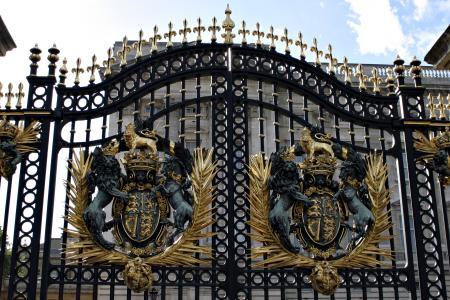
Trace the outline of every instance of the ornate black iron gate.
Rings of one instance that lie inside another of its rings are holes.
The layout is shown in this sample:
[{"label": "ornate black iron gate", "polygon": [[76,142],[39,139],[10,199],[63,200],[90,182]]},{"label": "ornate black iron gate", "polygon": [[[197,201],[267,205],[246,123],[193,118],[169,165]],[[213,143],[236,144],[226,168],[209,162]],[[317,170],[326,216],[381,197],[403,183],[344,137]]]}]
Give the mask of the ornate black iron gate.
[{"label": "ornate black iron gate", "polygon": [[[390,265],[369,269],[345,269],[340,272],[341,284],[333,298],[447,299],[443,248],[449,240],[444,188],[435,185],[433,171],[415,161],[419,154],[414,145],[413,130],[419,130],[426,135],[444,129],[448,124],[444,119],[427,118],[423,97],[425,90],[421,85],[419,61],[411,62],[414,86],[405,85],[405,68],[401,59],[394,61],[395,78],[388,74],[383,97],[378,89],[379,81],[374,74],[374,94],[368,92],[363,74],[359,91],[338,79],[331,52],[328,72],[322,71],[317,46],[315,42],[316,64],[305,62],[304,44],[300,39],[297,43],[302,53],[299,60],[290,55],[290,41],[286,33],[286,54],[277,53],[273,43],[267,47],[261,44],[259,26],[255,32],[256,45],[246,43],[246,28],[240,31],[244,38],[241,44],[233,44],[233,26],[228,14],[224,27],[225,43],[218,43],[215,38],[216,24],[210,28],[214,35],[211,43],[202,43],[200,23],[196,28],[198,35],[197,42],[179,44],[157,52],[157,34],[152,38],[152,55],[138,57],[127,66],[127,43],[119,56],[124,58],[113,76],[109,57],[99,83],[92,77],[88,86],[79,86],[80,62],[74,70],[76,78],[74,87],[66,87],[67,62],[61,66],[58,84],[55,73],[59,50],[54,47],[49,49],[48,76],[37,76],[41,50],[36,47],[31,49],[28,100],[24,107],[7,105],[0,112],[13,122],[38,120],[42,124],[36,149],[23,160],[17,175],[7,181],[2,179],[1,191],[5,194],[3,232],[8,232],[13,225],[11,266],[8,273],[0,274],[3,284],[0,296],[7,295],[7,299],[74,299],[132,298],[132,292],[125,289],[122,274],[123,265],[92,265],[67,263],[64,251],[60,253],[55,249],[65,249],[68,242],[66,219],[61,223],[63,230],[56,228],[54,215],[62,217],[68,213],[69,198],[62,193],[62,178],[70,182],[71,176],[61,161],[71,160],[80,148],[87,150],[123,134],[124,123],[141,116],[164,137],[189,145],[213,147],[219,170],[214,180],[217,190],[214,208],[216,221],[210,230],[217,233],[209,241],[214,252],[210,265],[193,267],[165,266],[154,268],[154,290],[143,294],[144,299],[184,299],[317,299],[322,297],[311,289],[309,279],[310,270],[305,268],[271,270],[251,267],[253,262],[249,255],[255,245],[249,235],[250,229],[247,223],[250,213],[246,196],[248,184],[246,169],[251,155],[262,151],[267,155],[285,145],[293,145],[298,141],[299,129],[317,124],[324,132],[331,133],[335,141],[351,145],[361,153],[367,153],[377,149],[390,164],[389,186],[396,189],[391,205],[396,207],[395,228],[388,233],[397,236],[383,246],[396,252],[396,259]],[[6,234],[2,234],[1,265],[3,269],[7,255]],[[94,60],[91,69],[93,75],[98,67]],[[348,76],[348,69],[345,64],[340,70]],[[8,215],[9,210],[15,206],[15,215]]]}]

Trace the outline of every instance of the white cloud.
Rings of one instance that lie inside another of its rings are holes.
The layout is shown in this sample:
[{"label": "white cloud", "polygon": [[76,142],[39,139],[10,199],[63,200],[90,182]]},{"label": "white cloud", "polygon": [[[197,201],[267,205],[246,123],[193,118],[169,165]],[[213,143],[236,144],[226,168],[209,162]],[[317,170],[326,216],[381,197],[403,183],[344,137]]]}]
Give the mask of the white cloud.
[{"label": "white cloud", "polygon": [[442,33],[441,27],[437,27],[439,28],[433,31],[419,30],[417,30],[414,34],[414,41],[416,53],[417,57],[422,58],[424,57],[438,39]]},{"label": "white cloud", "polygon": [[414,0],[415,9],[414,14],[414,19],[417,21],[421,20],[424,17],[428,7],[428,0]]},{"label": "white cloud", "polygon": [[368,0],[346,0],[350,5],[351,13],[351,19],[346,22],[357,35],[357,40],[360,52],[364,54],[386,55],[389,52],[394,52],[399,54],[403,57],[409,57],[408,47],[412,42],[411,38],[404,34],[399,19],[394,10],[391,6],[389,0],[380,0],[376,1]]}]

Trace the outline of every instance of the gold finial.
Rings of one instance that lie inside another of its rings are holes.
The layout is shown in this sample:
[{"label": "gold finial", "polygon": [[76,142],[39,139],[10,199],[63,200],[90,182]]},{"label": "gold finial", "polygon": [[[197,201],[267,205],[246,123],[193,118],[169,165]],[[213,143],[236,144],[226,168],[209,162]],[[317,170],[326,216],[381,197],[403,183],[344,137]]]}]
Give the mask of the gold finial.
[{"label": "gold finial", "polygon": [[328,68],[329,75],[330,74],[334,75],[336,71],[336,66],[338,62],[336,58],[334,58],[332,52],[332,48],[331,44],[328,44],[328,53],[325,54],[325,58],[328,59],[329,63]]},{"label": "gold finial", "polygon": [[22,107],[22,99],[24,98],[25,94],[23,91],[23,83],[19,83],[18,88],[18,93],[15,94],[15,95],[17,98],[16,108],[19,109],[23,108]]},{"label": "gold finial", "polygon": [[394,93],[395,85],[395,79],[393,71],[394,70],[390,67],[389,66],[386,70],[386,72],[387,76],[385,80],[386,84],[387,89],[388,87],[389,95],[396,94]]},{"label": "gold finial", "polygon": [[72,73],[75,73],[75,77],[74,84],[77,85],[80,83],[80,73],[84,73],[84,69],[82,68],[81,67],[81,58],[77,58],[76,63],[76,68],[72,68]]},{"label": "gold finial", "polygon": [[379,94],[380,92],[380,84],[382,83],[382,79],[379,77],[377,68],[373,67],[372,72],[371,70],[372,76],[369,80],[373,83],[373,91],[375,94]]},{"label": "gold finial", "polygon": [[201,26],[201,18],[198,18],[197,21],[197,25],[198,26],[194,27],[193,31],[194,33],[197,32],[197,42],[201,43],[200,42],[202,41],[201,32],[203,32],[205,31],[205,27]]},{"label": "gold finial", "polygon": [[90,77],[89,81],[90,83],[94,83],[95,79],[95,72],[99,67],[100,69],[100,65],[96,64],[97,58],[95,54],[92,57],[92,65],[87,68],[87,72],[90,72]]},{"label": "gold finial", "polygon": [[120,62],[120,67],[125,67],[127,63],[127,54],[131,51],[131,47],[129,46],[128,45],[128,40],[126,36],[124,36],[123,41],[122,50],[117,53],[118,57],[121,59]]},{"label": "gold finial", "polygon": [[447,98],[447,102],[446,106],[447,110],[450,110],[450,93],[448,93]]},{"label": "gold finial", "polygon": [[244,45],[247,44],[247,40],[246,37],[249,33],[250,35],[250,31],[246,29],[246,22],[244,21],[242,21],[241,28],[242,29],[238,30],[238,34],[242,35],[242,39],[241,43]]},{"label": "gold finial", "polygon": [[217,21],[216,17],[213,17],[212,21],[212,25],[208,27],[208,31],[212,33],[211,37],[211,41],[214,42],[216,42],[217,38],[216,36],[216,32],[220,31],[220,26],[217,26]]},{"label": "gold finial", "polygon": [[252,35],[257,37],[256,45],[259,46],[263,45],[262,44],[261,37],[264,37],[265,33],[260,31],[260,25],[258,21],[256,24],[256,30],[253,31]]},{"label": "gold finial", "polygon": [[183,29],[181,29],[179,30],[179,34],[183,36],[182,43],[185,44],[188,42],[187,38],[187,34],[191,32],[191,29],[187,27],[188,25],[188,23],[186,19],[184,19],[183,22]]},{"label": "gold finial", "polygon": [[107,52],[108,57],[107,60],[103,61],[103,65],[105,68],[104,76],[106,77],[110,76],[112,72],[111,68],[113,63],[115,62],[115,58],[113,56],[113,51],[111,47],[110,47]]},{"label": "gold finial", "polygon": [[351,85],[352,81],[351,82],[351,77],[353,74],[352,70],[348,64],[348,60],[347,57],[344,56],[343,64],[339,67],[340,71],[342,71],[344,74],[344,82],[349,85]]},{"label": "gold finial", "polygon": [[[4,94],[3,95],[2,90],[3,86],[1,82],[0,83],[0,100],[3,98]],[[1,109],[1,104],[0,107]]]},{"label": "gold finial", "polygon": [[311,46],[310,51],[315,53],[316,59],[315,63],[317,67],[318,66],[321,66],[320,57],[321,55],[322,57],[323,53],[321,50],[318,50],[317,40],[314,36],[313,41],[313,46]]},{"label": "gold finial", "polygon": [[11,84],[10,82],[8,85],[8,92],[6,94],[7,100],[5,106],[6,109],[11,109],[11,104],[13,96],[14,98],[14,93],[12,92],[13,88],[12,82]]},{"label": "gold finial", "polygon": [[273,26],[270,26],[269,31],[269,33],[265,36],[271,40],[270,47],[271,50],[274,50],[276,48],[275,41],[276,40],[278,40],[278,36],[274,34],[274,30]]},{"label": "gold finial", "polygon": [[65,56],[63,60],[63,65],[61,66],[59,70],[60,74],[60,77],[64,78],[65,80],[66,76],[67,72],[68,74],[67,63],[67,59]]},{"label": "gold finial", "polygon": [[282,37],[281,38],[281,42],[285,42],[285,51],[287,55],[288,53],[289,55],[290,51],[289,45],[292,45],[293,42],[292,39],[289,39],[288,34],[288,29],[286,28],[284,28],[284,33]]},{"label": "gold finial", "polygon": [[157,44],[158,40],[161,40],[161,35],[158,34],[158,27],[155,25],[153,29],[154,33],[153,37],[149,38],[151,39],[149,40],[152,46],[151,50],[153,51],[151,52],[157,52],[158,49]]},{"label": "gold finial", "polygon": [[230,9],[228,3],[225,11],[226,17],[222,24],[222,28],[224,29],[225,33],[221,34],[224,39],[224,43],[227,44],[233,44],[233,39],[235,36],[236,35],[232,33],[233,28],[235,27],[235,23],[232,20],[230,16],[232,12]]},{"label": "gold finial", "polygon": [[173,46],[172,39],[173,36],[176,36],[176,31],[173,30],[173,26],[172,22],[169,22],[168,26],[169,30],[167,33],[164,33],[164,38],[167,38],[168,40],[166,44],[166,48],[171,48]]},{"label": "gold finial", "polygon": [[137,42],[133,43],[132,47],[137,50],[136,51],[135,58],[137,59],[141,58],[143,54],[142,52],[143,48],[147,43],[145,39],[144,38],[144,34],[142,28],[139,32],[139,39]]},{"label": "gold finial", "polygon": [[307,48],[307,44],[303,42],[303,37],[301,32],[298,32],[297,40],[295,41],[295,45],[300,47],[300,57],[302,60],[305,59],[306,56],[304,50],[308,49]]},{"label": "gold finial", "polygon": [[430,112],[430,117],[431,119],[435,119],[436,118],[435,109],[435,105],[433,101],[433,96],[430,94],[429,93],[427,98],[428,100],[427,108],[429,108]]},{"label": "gold finial", "polygon": [[368,76],[366,75],[364,75],[364,72],[363,68],[361,64],[360,63],[357,67],[357,71],[356,74],[355,74],[359,81],[359,88],[361,91],[365,91],[366,90],[366,86],[365,82],[368,80]]},{"label": "gold finial", "polygon": [[438,102],[439,114],[439,118],[442,119],[446,119],[446,111],[445,113],[446,106],[444,101],[444,97],[443,97],[440,92],[438,95],[438,99],[439,103]]}]

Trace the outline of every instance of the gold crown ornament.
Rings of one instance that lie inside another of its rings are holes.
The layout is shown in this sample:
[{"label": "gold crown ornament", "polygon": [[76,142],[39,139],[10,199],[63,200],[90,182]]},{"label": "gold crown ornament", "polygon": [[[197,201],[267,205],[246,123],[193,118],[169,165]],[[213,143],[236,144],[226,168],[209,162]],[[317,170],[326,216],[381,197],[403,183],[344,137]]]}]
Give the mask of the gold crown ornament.
[{"label": "gold crown ornament", "polygon": [[136,171],[145,171],[156,170],[159,168],[159,164],[157,155],[151,151],[144,149],[134,149],[127,152],[123,158],[121,159],[124,166],[127,170]]}]

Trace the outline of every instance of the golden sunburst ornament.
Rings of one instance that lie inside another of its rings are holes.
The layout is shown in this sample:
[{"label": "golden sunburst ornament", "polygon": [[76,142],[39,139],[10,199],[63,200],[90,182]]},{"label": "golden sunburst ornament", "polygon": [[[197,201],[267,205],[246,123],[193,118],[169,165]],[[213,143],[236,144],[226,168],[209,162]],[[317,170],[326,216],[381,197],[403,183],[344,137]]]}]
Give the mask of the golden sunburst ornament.
[{"label": "golden sunburst ornament", "polygon": [[4,114],[0,123],[0,175],[6,179],[8,179],[15,173],[16,167],[22,160],[23,156],[28,153],[32,152],[36,150],[36,145],[39,141],[38,137],[41,127],[39,122],[35,121],[31,122],[28,126],[17,126],[8,120]]},{"label": "golden sunburst ornament", "polygon": [[390,200],[390,194],[386,186],[388,178],[388,171],[381,154],[370,154],[366,160],[366,174],[365,181],[367,185],[370,202],[370,209],[374,217],[374,223],[369,226],[365,235],[361,237],[354,247],[350,247],[345,255],[332,256],[328,254],[320,253],[322,257],[313,254],[313,247],[308,248],[303,252],[294,253],[285,247],[272,227],[269,220],[270,206],[270,194],[269,183],[272,165],[259,154],[251,157],[249,169],[250,185],[248,197],[250,204],[250,219],[251,235],[254,240],[262,244],[262,246],[251,249],[250,258],[255,260],[254,267],[277,268],[292,267],[311,268],[312,272],[309,277],[313,288],[320,293],[328,295],[333,294],[339,285],[338,268],[352,268],[375,267],[383,264],[382,258],[393,259],[391,250],[382,248],[378,245],[393,238],[385,232],[393,227],[388,207]]},{"label": "golden sunburst ornament", "polygon": [[420,156],[416,158],[416,161],[429,167],[433,170],[438,173],[441,184],[445,187],[450,186],[450,161],[449,157],[450,145],[450,132],[447,127],[446,130],[433,137],[429,138],[421,132],[417,130],[415,132],[415,140],[414,144],[415,148],[420,154]]}]

